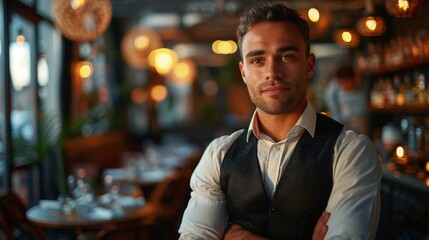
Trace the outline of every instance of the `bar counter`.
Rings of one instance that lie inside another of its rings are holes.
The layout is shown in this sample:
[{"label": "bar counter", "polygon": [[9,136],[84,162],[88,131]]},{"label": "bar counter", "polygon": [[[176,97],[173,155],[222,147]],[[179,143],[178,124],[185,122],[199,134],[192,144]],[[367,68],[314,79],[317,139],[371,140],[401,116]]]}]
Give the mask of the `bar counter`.
[{"label": "bar counter", "polygon": [[380,222],[378,235],[377,239],[429,239],[429,176],[428,172],[420,171],[410,171],[406,166],[402,166],[392,161],[388,161],[382,164],[383,173],[382,178],[381,195],[382,201]]}]

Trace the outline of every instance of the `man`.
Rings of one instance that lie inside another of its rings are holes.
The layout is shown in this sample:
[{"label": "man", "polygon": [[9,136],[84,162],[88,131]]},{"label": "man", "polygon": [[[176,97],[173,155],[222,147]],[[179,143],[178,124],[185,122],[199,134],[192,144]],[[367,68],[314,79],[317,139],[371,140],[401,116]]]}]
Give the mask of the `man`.
[{"label": "man", "polygon": [[312,77],[316,59],[309,49],[309,32],[307,23],[296,12],[280,3],[258,3],[241,17],[237,33],[241,57],[239,66],[243,80],[256,109],[248,128],[216,139],[208,146],[192,176],[191,185],[193,190],[179,230],[181,239],[324,239],[374,239],[377,227],[379,214],[379,189],[381,170],[376,153],[368,138],[343,128],[341,124],[323,115],[317,114],[306,98],[308,79]]},{"label": "man", "polygon": [[348,127],[360,132],[365,132],[364,115],[367,105],[366,97],[359,76],[355,74],[355,71],[351,65],[343,65],[337,69],[335,76],[329,83],[324,94],[324,98],[327,108],[331,113],[332,118],[342,123]]}]

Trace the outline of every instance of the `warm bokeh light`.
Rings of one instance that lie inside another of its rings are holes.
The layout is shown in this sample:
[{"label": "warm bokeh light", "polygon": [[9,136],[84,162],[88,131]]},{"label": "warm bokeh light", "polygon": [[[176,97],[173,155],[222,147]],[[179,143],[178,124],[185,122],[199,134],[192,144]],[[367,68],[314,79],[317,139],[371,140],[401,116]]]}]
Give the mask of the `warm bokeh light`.
[{"label": "warm bokeh light", "polygon": [[385,0],[385,6],[388,13],[392,16],[400,18],[405,18],[412,17],[415,12],[420,9],[423,4],[423,0]]},{"label": "warm bokeh light", "polygon": [[92,76],[93,70],[92,63],[88,61],[81,61],[78,68],[79,76],[82,78],[87,78],[91,76]]},{"label": "warm bokeh light", "polygon": [[427,161],[425,165],[425,169],[428,173],[429,171],[429,161]]},{"label": "warm bokeh light", "polygon": [[359,19],[357,23],[357,29],[362,36],[380,36],[384,34],[386,30],[386,24],[383,18],[379,16],[367,16]]},{"label": "warm bokeh light", "polygon": [[366,26],[369,30],[374,31],[377,27],[377,23],[374,18],[375,17],[368,17],[365,23]]},{"label": "warm bokeh light", "polygon": [[405,11],[409,9],[409,4],[408,0],[398,0],[397,5],[398,3],[398,7],[402,10]]},{"label": "warm bokeh light", "polygon": [[180,86],[191,85],[194,81],[196,77],[197,73],[197,68],[195,62],[191,59],[181,59],[174,67],[173,69],[168,76],[168,80],[174,85]]},{"label": "warm bokeh light", "polygon": [[396,156],[399,157],[404,157],[405,151],[403,147],[401,146],[399,146],[397,147],[395,153],[396,151]]},{"label": "warm bokeh light", "polygon": [[176,64],[178,58],[176,53],[171,49],[165,48],[158,48],[160,49],[156,49],[150,53],[148,57],[148,61],[149,65],[153,67],[159,74],[164,75],[170,72],[175,64]]},{"label": "warm bokeh light", "polygon": [[308,16],[310,20],[310,21],[314,22],[318,22],[320,18],[320,14],[318,10],[315,8],[310,8],[308,11]]},{"label": "warm bokeh light", "polygon": [[140,35],[136,37],[133,42],[135,49],[137,49],[139,51],[144,51],[149,45],[150,40],[148,36],[146,35]]},{"label": "warm bokeh light", "polygon": [[398,164],[405,165],[408,163],[408,160],[406,156],[405,155],[405,150],[402,146],[398,146],[395,151],[395,153],[397,157],[396,159]]},{"label": "warm bokeh light", "polygon": [[182,78],[183,78],[189,75],[190,69],[190,68],[188,64],[183,62],[179,62],[174,68],[174,74],[179,77]]},{"label": "warm bokeh light", "polygon": [[344,31],[341,36],[343,41],[348,43],[352,41],[352,36],[350,32],[348,31]]},{"label": "warm bokeh light", "polygon": [[121,41],[121,53],[123,58],[127,64],[134,68],[141,69],[146,69],[148,66],[148,55],[154,50],[162,47],[163,46],[161,38],[157,32],[151,29],[147,28],[136,27],[127,32]]},{"label": "warm bokeh light", "polygon": [[79,9],[80,8],[84,5],[86,1],[84,0],[71,0],[71,7],[75,10]]},{"label": "warm bokeh light", "polygon": [[333,36],[335,43],[342,47],[351,48],[357,47],[359,45],[360,41],[360,37],[357,31],[353,29],[349,28],[343,28],[345,29],[341,29],[334,31]]},{"label": "warm bokeh light", "polygon": [[213,52],[217,54],[232,54],[236,52],[238,48],[237,44],[232,40],[222,41],[224,40],[217,40],[213,42],[212,47]]},{"label": "warm bokeh light", "polygon": [[166,87],[165,86],[161,84],[157,84],[152,87],[150,91],[151,98],[156,102],[160,102],[164,100],[167,96],[168,95],[168,91]]},{"label": "warm bokeh light", "polygon": [[147,100],[148,96],[147,91],[145,89],[141,88],[136,88],[131,91],[131,99],[133,103],[138,104],[144,103]]}]

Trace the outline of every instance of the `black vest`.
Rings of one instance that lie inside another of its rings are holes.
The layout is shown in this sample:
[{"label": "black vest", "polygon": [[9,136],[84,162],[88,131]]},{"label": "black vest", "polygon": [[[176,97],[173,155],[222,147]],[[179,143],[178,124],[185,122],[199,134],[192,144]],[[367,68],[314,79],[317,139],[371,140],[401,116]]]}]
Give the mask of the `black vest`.
[{"label": "black vest", "polygon": [[316,130],[314,138],[305,130],[296,146],[276,188],[272,201],[268,197],[264,189],[259,163],[257,157],[257,141],[256,137],[252,133],[248,143],[246,142],[247,130],[243,132],[235,141],[228,150],[221,165],[220,176],[220,184],[227,200],[227,207],[230,223],[237,223],[247,230],[259,235],[274,239],[311,239],[314,228],[319,218],[326,207],[333,186],[332,173],[332,166],[334,146],[342,129],[343,125],[321,114],[317,114]]}]

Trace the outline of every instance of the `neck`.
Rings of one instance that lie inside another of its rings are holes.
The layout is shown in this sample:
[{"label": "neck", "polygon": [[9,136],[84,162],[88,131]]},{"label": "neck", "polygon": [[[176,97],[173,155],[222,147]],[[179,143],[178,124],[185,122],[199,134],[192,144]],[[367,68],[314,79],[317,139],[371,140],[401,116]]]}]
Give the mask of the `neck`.
[{"label": "neck", "polygon": [[268,114],[264,112],[257,108],[258,119],[258,123],[260,131],[269,136],[276,142],[284,140],[287,136],[289,132],[295,125],[303,113],[305,109],[307,103],[305,102],[302,106],[298,106],[292,111],[282,114],[278,115],[274,115]]}]

